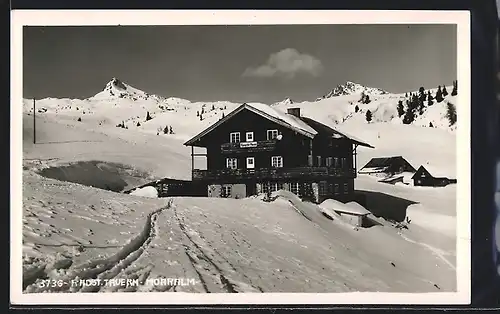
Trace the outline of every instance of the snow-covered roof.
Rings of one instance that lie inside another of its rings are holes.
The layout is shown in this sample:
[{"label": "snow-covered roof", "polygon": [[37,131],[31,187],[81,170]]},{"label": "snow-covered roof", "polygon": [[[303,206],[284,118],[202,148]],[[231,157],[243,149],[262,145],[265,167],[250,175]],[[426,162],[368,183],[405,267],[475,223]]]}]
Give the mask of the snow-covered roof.
[{"label": "snow-covered roof", "polygon": [[367,215],[372,213],[369,211],[361,205],[356,202],[348,202],[350,203],[346,203],[345,206],[349,211],[349,213],[361,215]]},{"label": "snow-covered roof", "polygon": [[223,123],[227,121],[238,113],[245,109],[249,110],[261,116],[285,127],[289,128],[310,138],[313,138],[318,132],[299,118],[275,109],[268,105],[259,103],[249,103],[251,104],[244,103],[224,117],[191,139],[184,143],[184,145],[193,145],[198,140],[216,128]]},{"label": "snow-covered roof", "polygon": [[384,172],[386,171],[388,167],[372,167],[368,168],[363,168],[358,171],[358,173],[362,174],[365,173],[375,173]]},{"label": "snow-covered roof", "polygon": [[288,124],[293,127],[309,133],[315,135],[319,133],[299,118],[294,116],[275,109],[268,105],[260,103],[245,104],[252,108],[262,112],[272,117],[280,120]]},{"label": "snow-covered roof", "polygon": [[238,113],[245,109],[249,110],[257,114],[278,124],[291,129],[310,138],[313,138],[321,132],[327,133],[331,136],[339,136],[342,138],[346,138],[359,145],[374,148],[367,143],[339,131],[310,118],[304,117],[299,117],[283,112],[265,104],[259,103],[245,103],[231,112],[226,116],[209,127],[191,139],[184,143],[184,145],[192,145],[201,138]]},{"label": "snow-covered roof", "polygon": [[306,117],[301,117],[301,121],[302,120],[315,129],[318,133],[322,133],[327,136],[330,136],[334,138],[346,138],[350,140],[356,144],[362,146],[373,148],[373,146],[363,141],[345,133],[346,132],[341,132],[335,128],[332,127],[326,124],[310,118]]},{"label": "snow-covered roof", "polygon": [[[455,176],[451,171],[447,171],[444,169],[437,167],[433,165],[425,164],[422,165],[428,172],[429,172],[432,177],[437,178],[446,178],[453,179],[456,177]],[[420,168],[421,167],[419,167],[417,170],[417,173]]]},{"label": "snow-covered roof", "polygon": [[335,200],[331,199],[327,199],[320,204],[320,208],[328,209],[341,213],[345,213],[355,215],[367,215],[371,213],[371,212],[367,210],[362,206],[359,204],[355,202],[350,202],[345,204]]}]

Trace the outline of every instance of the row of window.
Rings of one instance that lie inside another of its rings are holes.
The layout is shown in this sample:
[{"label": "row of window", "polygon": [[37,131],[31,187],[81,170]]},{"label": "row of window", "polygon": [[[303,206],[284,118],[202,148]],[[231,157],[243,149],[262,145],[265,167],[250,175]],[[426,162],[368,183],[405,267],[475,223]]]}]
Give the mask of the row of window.
[{"label": "row of window", "polygon": [[[341,194],[340,188],[340,184],[337,183],[335,184],[320,183],[319,184],[319,194],[322,195],[333,194],[337,195]],[[284,183],[273,182],[271,183],[267,183],[263,184],[262,188],[264,193],[271,192],[275,192],[279,190],[284,189]],[[302,196],[300,194],[301,190],[299,182],[293,182],[289,184],[289,190],[294,194],[298,196]],[[343,183],[343,193],[348,195],[349,189],[348,183]]]},{"label": "row of window", "polygon": [[[241,142],[241,136],[240,132],[233,132],[231,133],[230,134],[230,143],[237,143]],[[278,130],[272,129],[274,130],[267,130],[267,140],[272,140],[277,138],[279,134]],[[254,137],[254,132],[246,132],[245,134],[245,138],[246,142],[252,142],[255,140]]]},{"label": "row of window", "polygon": [[[343,157],[341,158],[335,157],[328,157],[324,160],[326,161],[325,166],[328,167],[345,168],[347,165],[347,158]],[[226,168],[231,169],[238,169],[238,159],[233,157],[228,157],[230,158],[226,158]],[[283,167],[283,156],[271,156],[271,167]],[[246,157],[246,169],[255,169],[255,157]],[[323,166],[321,156],[317,156],[318,160],[317,166]]]},{"label": "row of window", "polygon": [[[320,190],[318,194],[325,195],[329,192],[339,196],[340,192],[340,184],[330,184],[320,183],[319,188]],[[262,193],[275,192],[284,189],[284,183],[273,182],[271,183],[266,183],[262,185]],[[300,197],[301,191],[299,182],[293,182],[289,184],[289,191],[296,195]],[[226,185],[222,187],[222,197],[227,197],[231,196],[232,190],[232,185]],[[348,183],[343,183],[343,190],[344,194],[348,194]]]},{"label": "row of window", "polygon": [[332,167],[343,168],[347,166],[347,158],[345,157],[327,157],[323,159],[321,156],[317,156],[317,160],[318,166],[322,166],[323,165],[322,161],[324,160],[325,162],[325,166],[328,167]]},{"label": "row of window", "polygon": [[[274,167],[279,168],[283,167],[283,157],[281,156],[272,156],[271,159],[271,167]],[[231,158],[226,158],[226,168],[231,169],[238,169],[238,159],[233,157],[229,157]],[[249,169],[254,169],[255,167],[255,157],[247,157],[246,160],[246,168]]]}]

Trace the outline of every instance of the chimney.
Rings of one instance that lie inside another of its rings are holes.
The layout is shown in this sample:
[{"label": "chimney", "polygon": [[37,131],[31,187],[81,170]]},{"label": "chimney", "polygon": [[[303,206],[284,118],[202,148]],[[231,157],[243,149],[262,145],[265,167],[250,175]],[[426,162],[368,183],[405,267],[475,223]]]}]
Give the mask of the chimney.
[{"label": "chimney", "polygon": [[300,118],[300,108],[288,108],[287,111],[288,114],[295,116],[299,118]]}]

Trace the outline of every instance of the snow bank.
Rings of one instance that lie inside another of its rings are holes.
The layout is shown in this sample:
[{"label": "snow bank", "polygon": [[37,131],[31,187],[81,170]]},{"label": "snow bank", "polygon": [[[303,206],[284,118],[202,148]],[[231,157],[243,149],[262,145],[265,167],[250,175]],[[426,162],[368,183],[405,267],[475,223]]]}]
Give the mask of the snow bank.
[{"label": "snow bank", "polygon": [[427,208],[420,204],[414,204],[407,207],[407,217],[411,220],[411,224],[419,225],[424,228],[432,230],[448,236],[454,238],[456,237],[456,217],[443,214],[437,213]]},{"label": "snow bank", "polygon": [[146,186],[148,187],[140,188],[136,189],[130,193],[130,195],[141,196],[143,197],[158,198],[158,192],[155,188],[151,186]]}]

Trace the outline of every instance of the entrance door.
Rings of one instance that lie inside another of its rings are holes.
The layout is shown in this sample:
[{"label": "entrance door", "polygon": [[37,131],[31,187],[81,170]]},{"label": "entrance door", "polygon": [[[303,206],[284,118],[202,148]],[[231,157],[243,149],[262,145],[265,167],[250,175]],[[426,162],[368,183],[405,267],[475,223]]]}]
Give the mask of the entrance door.
[{"label": "entrance door", "polygon": [[246,160],[246,168],[249,169],[254,169],[255,167],[255,162],[254,157],[247,157]]}]

